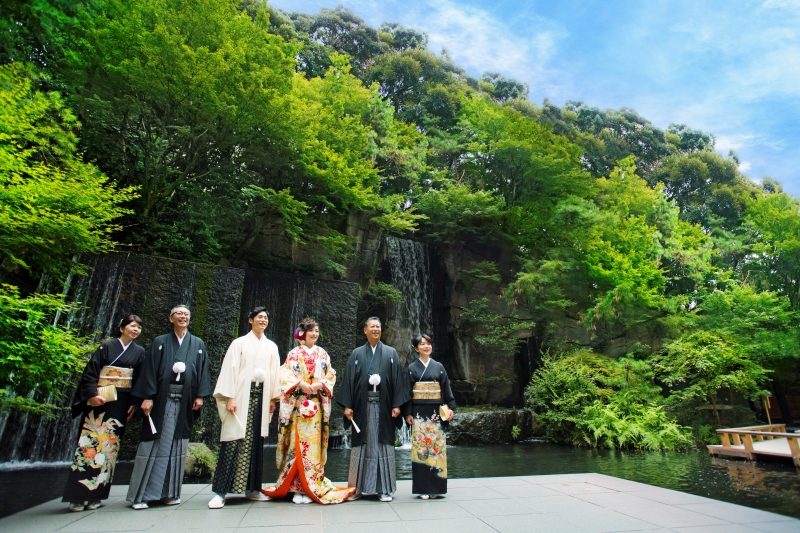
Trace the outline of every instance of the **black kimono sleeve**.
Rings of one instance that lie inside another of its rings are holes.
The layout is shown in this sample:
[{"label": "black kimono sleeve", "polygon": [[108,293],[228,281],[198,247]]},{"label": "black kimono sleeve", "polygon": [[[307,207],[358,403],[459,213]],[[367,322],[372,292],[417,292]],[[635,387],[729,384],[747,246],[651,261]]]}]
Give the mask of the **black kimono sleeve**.
[{"label": "black kimono sleeve", "polygon": [[340,407],[354,409],[354,391],[356,375],[354,362],[356,358],[356,353],[351,353],[347,360],[341,385],[335,397],[335,401]]},{"label": "black kimono sleeve", "polygon": [[440,385],[443,401],[443,402],[447,404],[450,409],[455,412],[456,408],[455,400],[447,373],[443,365],[440,364],[441,368],[441,372]]},{"label": "black kimono sleeve", "polygon": [[100,371],[105,364],[107,357],[108,349],[105,343],[99,346],[92,355],[83,372],[81,378],[74,395],[71,408],[72,416],[74,417],[82,413],[87,400],[97,395],[97,388]]},{"label": "black kimono sleeve", "polygon": [[213,393],[213,389],[211,386],[210,374],[208,366],[208,353],[205,344],[201,340],[202,352],[202,356],[198,362],[197,369],[197,388],[196,397],[205,398],[209,396]]},{"label": "black kimono sleeve", "polygon": [[403,368],[395,351],[394,355],[397,359],[398,364],[392,364],[393,397],[392,404],[392,408],[396,407],[401,408],[402,413],[403,408],[409,401],[411,397],[409,381],[408,376],[408,372]]},{"label": "black kimono sleeve", "polygon": [[163,356],[163,348],[158,338],[150,345],[141,367],[141,373],[135,383],[131,395],[142,400],[150,399],[154,399],[158,391],[159,375],[159,370],[161,366],[161,360]]},{"label": "black kimono sleeve", "polygon": [[406,386],[409,396],[409,400],[403,405],[402,412],[403,419],[412,414],[413,408],[413,403],[411,399],[413,396],[413,385],[417,380],[418,376],[414,372],[413,366],[415,362],[414,360],[408,364],[406,373],[405,371]]}]

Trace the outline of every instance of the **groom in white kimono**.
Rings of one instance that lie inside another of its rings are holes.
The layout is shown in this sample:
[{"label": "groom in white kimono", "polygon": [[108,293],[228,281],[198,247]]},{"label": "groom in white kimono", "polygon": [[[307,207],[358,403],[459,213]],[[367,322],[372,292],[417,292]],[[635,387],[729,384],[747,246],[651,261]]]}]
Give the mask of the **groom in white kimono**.
[{"label": "groom in white kimono", "polygon": [[264,439],[268,434],[270,419],[280,392],[278,373],[280,363],[277,345],[266,337],[265,332],[269,324],[268,313],[264,307],[256,307],[247,315],[252,329],[248,334],[233,341],[225,355],[213,395],[215,399],[221,421],[221,446],[217,466],[212,484],[213,496],[207,506],[212,509],[222,508],[225,504],[225,496],[229,493],[244,493],[246,498],[262,502],[268,499],[262,492],[263,447]]}]

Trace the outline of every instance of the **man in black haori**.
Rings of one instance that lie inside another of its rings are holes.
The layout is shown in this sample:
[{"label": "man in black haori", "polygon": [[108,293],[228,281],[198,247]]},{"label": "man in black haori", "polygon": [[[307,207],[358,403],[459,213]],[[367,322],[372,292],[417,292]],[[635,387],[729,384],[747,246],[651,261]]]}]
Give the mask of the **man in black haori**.
[{"label": "man in black haori", "polygon": [[394,453],[395,429],[402,424],[401,407],[410,399],[405,373],[395,349],[380,342],[382,332],[380,318],[371,317],[365,323],[364,332],[368,342],[352,352],[347,362],[342,386],[335,400],[343,407],[345,423],[351,425],[351,449],[348,485],[357,487],[356,495],[379,495],[380,501],[391,502],[396,488],[395,457]]},{"label": "man in black haori", "polygon": [[149,501],[160,501],[167,505],[179,505],[187,448],[192,428],[206,397],[212,394],[208,365],[208,355],[203,340],[187,332],[191,315],[186,305],[178,305],[171,310],[169,319],[173,326],[172,332],[155,338],[145,359],[141,376],[135,384],[132,395],[141,401],[141,410],[144,415],[141,436],[127,497],[133,509],[146,509]]}]

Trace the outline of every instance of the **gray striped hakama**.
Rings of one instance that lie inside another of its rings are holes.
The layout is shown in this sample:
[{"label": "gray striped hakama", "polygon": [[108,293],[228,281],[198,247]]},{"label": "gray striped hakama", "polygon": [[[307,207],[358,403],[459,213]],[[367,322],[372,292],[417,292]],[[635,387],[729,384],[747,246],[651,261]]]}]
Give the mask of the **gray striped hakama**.
[{"label": "gray striped hakama", "polygon": [[361,428],[366,434],[365,443],[361,446],[352,448],[350,458],[348,485],[357,487],[357,493],[368,495],[377,494],[393,494],[396,490],[396,478],[395,453],[393,444],[383,444],[379,442],[379,425],[380,393],[368,391],[367,406],[368,423],[366,428]]},{"label": "gray striped hakama", "polygon": [[171,384],[163,421],[163,428],[157,428],[161,437],[152,441],[144,441],[139,443],[126,501],[134,503],[180,498],[189,439],[174,438],[181,407],[182,385]]}]

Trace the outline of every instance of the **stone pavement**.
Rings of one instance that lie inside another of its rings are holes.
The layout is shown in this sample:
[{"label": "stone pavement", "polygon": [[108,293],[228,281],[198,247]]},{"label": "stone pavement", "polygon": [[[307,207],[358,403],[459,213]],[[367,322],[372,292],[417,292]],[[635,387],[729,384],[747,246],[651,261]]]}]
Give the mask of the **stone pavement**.
[{"label": "stone pavement", "polygon": [[383,503],[367,498],[334,506],[296,505],[288,501],[253,502],[231,497],[223,510],[209,510],[206,505],[211,496],[210,485],[184,485],[183,503],[177,506],[154,506],[147,510],[133,511],[123,502],[128,486],[113,486],[109,500],[100,510],[68,513],[65,504],[56,499],[0,520],[0,532],[71,532],[156,531],[173,532],[196,531],[308,533],[366,533],[601,532],[643,531],[650,532],[800,532],[800,520],[759,510],[599,474],[565,474],[493,478],[450,479],[446,498],[424,501],[411,496],[411,480],[398,480],[398,491],[393,503]]}]

